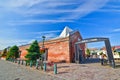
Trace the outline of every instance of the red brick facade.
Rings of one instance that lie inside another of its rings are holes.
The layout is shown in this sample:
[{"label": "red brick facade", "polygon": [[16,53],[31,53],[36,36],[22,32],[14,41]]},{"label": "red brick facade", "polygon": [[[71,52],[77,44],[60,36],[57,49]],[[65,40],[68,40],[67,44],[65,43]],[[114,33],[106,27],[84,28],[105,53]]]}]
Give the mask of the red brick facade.
[{"label": "red brick facade", "polygon": [[[46,41],[45,43],[45,47],[48,48],[48,60],[56,62],[63,61],[70,62],[69,48],[69,37],[65,37],[67,38],[53,39],[55,40]],[[42,45],[41,43],[40,46]]]},{"label": "red brick facade", "polygon": [[[71,60],[70,58],[71,61],[69,62],[74,62],[75,52],[74,48],[75,49],[74,45],[77,41],[82,40],[82,37],[78,31],[74,32],[74,33],[70,35],[70,45],[69,43],[70,47],[70,56]],[[78,46],[82,49],[83,53],[83,56],[85,56],[85,44],[81,44]]]},{"label": "red brick facade", "polygon": [[[74,50],[74,43],[77,42],[77,41],[82,39],[82,37],[81,37],[79,32],[77,31],[75,32],[68,37],[55,39],[51,40],[45,41],[45,45],[44,43],[45,48],[48,48],[48,61],[59,62],[63,62],[61,61],[68,62],[73,62],[74,60],[75,51]],[[21,46],[19,47],[21,51],[21,58],[25,59],[24,58],[24,57],[27,53],[26,49],[29,48],[29,45],[25,45],[27,46]],[[85,45],[83,44],[81,46],[80,44],[80,48],[84,51],[82,52],[85,52]],[[42,46],[42,42],[41,43],[40,41],[39,46]]]},{"label": "red brick facade", "polygon": [[23,45],[25,46],[20,46],[19,49],[21,52],[21,56],[20,57],[21,59],[25,59],[25,55],[27,54],[27,50],[25,49],[28,49],[30,45]]}]

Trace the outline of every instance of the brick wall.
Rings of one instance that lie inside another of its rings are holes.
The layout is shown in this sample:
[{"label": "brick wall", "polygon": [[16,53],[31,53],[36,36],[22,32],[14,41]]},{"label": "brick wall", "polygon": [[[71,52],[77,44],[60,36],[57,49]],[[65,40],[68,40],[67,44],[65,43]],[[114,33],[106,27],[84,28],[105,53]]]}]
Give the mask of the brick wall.
[{"label": "brick wall", "polygon": [[[45,41],[44,45],[46,49],[47,47],[48,49],[48,59],[49,61],[58,62],[65,61],[66,62],[70,62],[69,49],[69,37],[65,37],[67,38],[52,39],[54,40]],[[24,46],[20,46],[19,48],[21,51],[21,59],[25,59],[25,57],[23,57],[27,54],[27,50],[25,49],[28,49],[30,45],[26,45]],[[40,41],[39,46],[42,47],[43,43],[41,42]]]},{"label": "brick wall", "polygon": [[25,49],[28,49],[30,45],[22,45],[24,46],[19,46],[19,50],[21,51],[21,56],[20,57],[21,59],[25,59],[25,55],[27,54],[27,50]]},{"label": "brick wall", "polygon": [[[55,39],[47,41],[44,42],[45,49],[46,48],[48,48],[48,61],[59,62],[63,62],[61,61],[68,62],[73,62],[74,61],[74,57],[75,53],[74,46],[75,42],[77,42],[79,38],[81,41],[82,38],[79,32],[78,31],[72,34],[68,37],[64,38]],[[24,59],[24,57],[27,53],[26,49],[28,49],[30,45],[24,45],[26,46],[21,46],[19,47],[21,51],[21,58]],[[84,51],[85,45],[83,44],[81,45],[80,46],[84,53]],[[39,42],[39,46],[42,47],[43,43],[41,42]]]},{"label": "brick wall", "polygon": [[[77,41],[82,40],[82,36],[80,35],[79,31],[78,31],[74,32],[74,33],[70,35],[70,46],[69,44],[70,48],[70,56],[71,60],[70,58],[71,62],[74,62],[75,52],[75,46],[74,45]],[[85,54],[85,44],[81,44],[78,46],[82,49],[83,53],[83,57]]]},{"label": "brick wall", "polygon": [[[67,38],[61,38],[47,41],[45,41],[45,48],[48,48],[48,59],[49,61],[58,62],[62,62],[62,61],[66,62],[70,62],[69,49],[69,37],[65,37]],[[42,46],[42,43],[39,43],[39,46]]]}]

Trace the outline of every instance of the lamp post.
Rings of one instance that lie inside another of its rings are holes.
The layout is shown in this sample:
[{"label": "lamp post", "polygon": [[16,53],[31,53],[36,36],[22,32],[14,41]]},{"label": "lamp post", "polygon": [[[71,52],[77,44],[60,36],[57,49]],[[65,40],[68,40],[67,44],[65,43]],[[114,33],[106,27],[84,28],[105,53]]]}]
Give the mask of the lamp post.
[{"label": "lamp post", "polygon": [[9,46],[5,49],[7,49],[7,54],[9,52],[10,48],[10,46]]},{"label": "lamp post", "polygon": [[19,50],[19,55],[18,64],[20,64],[20,62],[21,50]]},{"label": "lamp post", "polygon": [[43,43],[42,48],[44,48],[44,42],[46,37],[44,36],[42,36],[43,40]]},{"label": "lamp post", "polygon": [[19,58],[21,55],[21,50],[19,50]]}]

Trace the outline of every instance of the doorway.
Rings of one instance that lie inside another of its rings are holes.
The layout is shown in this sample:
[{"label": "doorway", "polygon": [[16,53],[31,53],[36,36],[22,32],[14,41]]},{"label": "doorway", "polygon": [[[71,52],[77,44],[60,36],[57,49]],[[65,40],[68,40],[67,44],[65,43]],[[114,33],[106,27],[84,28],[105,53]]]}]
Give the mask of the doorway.
[{"label": "doorway", "polygon": [[[115,62],[114,62],[113,54],[112,54],[111,45],[109,40],[109,38],[101,38],[101,37],[96,37],[96,38],[87,38],[87,39],[84,39],[75,43],[75,61],[76,63],[81,63],[83,58],[81,55],[82,54],[82,51],[80,50],[79,45],[84,43],[100,42],[100,41],[104,41],[105,44],[106,50],[107,51],[107,55],[108,55],[108,61],[110,66],[114,68],[115,67]],[[80,58],[82,58],[80,59]],[[80,61],[81,60],[81,61]]]}]

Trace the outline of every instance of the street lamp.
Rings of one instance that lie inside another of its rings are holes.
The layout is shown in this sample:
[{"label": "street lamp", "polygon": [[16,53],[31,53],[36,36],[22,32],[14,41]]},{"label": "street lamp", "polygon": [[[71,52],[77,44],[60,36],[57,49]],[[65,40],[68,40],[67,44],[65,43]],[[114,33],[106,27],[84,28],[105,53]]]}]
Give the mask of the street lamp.
[{"label": "street lamp", "polygon": [[44,48],[44,42],[46,37],[44,36],[42,36],[43,40],[43,43],[42,48]]},{"label": "street lamp", "polygon": [[21,50],[19,50],[19,59],[21,55]]},{"label": "street lamp", "polygon": [[7,48],[7,53],[9,51],[10,47],[9,45]]}]

